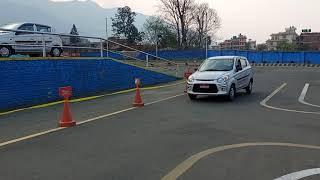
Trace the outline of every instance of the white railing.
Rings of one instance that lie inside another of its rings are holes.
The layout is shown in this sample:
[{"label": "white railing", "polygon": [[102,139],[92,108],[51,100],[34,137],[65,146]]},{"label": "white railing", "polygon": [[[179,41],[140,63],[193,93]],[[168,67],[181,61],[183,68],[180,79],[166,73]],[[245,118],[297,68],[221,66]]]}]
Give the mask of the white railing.
[{"label": "white railing", "polygon": [[[1,42],[0,41],[0,45],[14,46],[27,47],[41,47],[42,49],[42,56],[46,58],[47,52],[47,47],[48,47],[45,40],[44,35],[53,35],[61,37],[74,37],[79,38],[92,39],[97,40],[98,44],[100,41],[100,46],[99,48],[95,47],[90,47],[72,46],[67,46],[63,45],[58,47],[65,49],[78,49],[95,50],[99,50],[100,52],[100,57],[104,57],[109,58],[109,52],[115,53],[138,61],[144,61],[146,67],[149,67],[151,58],[155,58],[157,60],[165,62],[174,66],[175,66],[176,76],[178,76],[178,71],[179,67],[178,63],[169,60],[137,49],[112,41],[111,40],[99,37],[87,36],[76,35],[66,34],[55,33],[43,32],[34,31],[16,30],[6,29],[0,28],[0,31],[7,32],[15,32],[33,34],[41,34],[42,38],[41,39],[41,44],[37,45],[19,44],[10,43],[8,44],[1,44]],[[126,55],[124,53],[112,51],[108,48],[110,43],[145,55],[145,60],[144,60]],[[104,41],[106,43],[106,47],[105,49],[103,45]],[[106,52],[106,56],[104,56],[104,52]]]}]

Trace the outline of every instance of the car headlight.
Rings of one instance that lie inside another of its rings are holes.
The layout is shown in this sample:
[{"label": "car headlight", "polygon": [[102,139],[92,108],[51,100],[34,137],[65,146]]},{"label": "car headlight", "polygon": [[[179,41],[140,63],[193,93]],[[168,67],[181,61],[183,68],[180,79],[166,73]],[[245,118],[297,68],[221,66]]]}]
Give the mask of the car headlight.
[{"label": "car headlight", "polygon": [[191,75],[188,79],[189,84],[190,83],[194,82],[195,78],[192,76]]},{"label": "car headlight", "polygon": [[219,78],[218,78],[217,82],[223,84],[227,84],[228,81],[230,77],[229,75],[224,75],[226,76],[223,76]]}]

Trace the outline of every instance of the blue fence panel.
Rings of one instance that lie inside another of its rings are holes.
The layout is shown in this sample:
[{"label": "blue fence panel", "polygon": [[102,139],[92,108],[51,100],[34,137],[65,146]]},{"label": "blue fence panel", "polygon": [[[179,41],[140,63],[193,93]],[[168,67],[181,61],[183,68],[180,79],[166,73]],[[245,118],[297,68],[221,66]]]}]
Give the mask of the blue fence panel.
[{"label": "blue fence panel", "polygon": [[0,110],[6,110],[54,101],[61,99],[58,95],[58,88],[64,86],[73,86],[73,97],[81,97],[107,91],[113,91],[131,88],[135,87],[134,82],[134,78],[141,78],[142,85],[149,85],[168,82],[175,80],[177,78],[162,74],[110,60],[96,60],[92,59],[88,60],[84,59],[78,60],[65,60],[20,60],[0,61],[0,71],[2,78],[2,85],[0,89]]},{"label": "blue fence panel", "polygon": [[[80,56],[83,57],[100,57],[101,55],[101,53],[99,52],[84,52],[80,53]],[[120,53],[122,52],[116,53],[112,52],[108,52],[109,57],[114,59],[123,60],[124,58],[124,56]],[[107,57],[107,52],[104,52],[104,57]]]},{"label": "blue fence panel", "polygon": [[146,60],[146,54],[142,53],[138,53],[138,55],[136,57],[137,59]]},{"label": "blue fence panel", "polygon": [[236,51],[235,55],[238,56],[246,57],[247,59],[248,55],[248,51]]},{"label": "blue fence panel", "polygon": [[[121,60],[124,60],[126,58],[120,53],[109,52],[108,54],[110,58]],[[107,53],[105,51],[104,53],[104,57],[107,57]]]},{"label": "blue fence panel", "polygon": [[219,50],[209,50],[208,53],[208,57],[213,57],[220,56],[221,55],[221,51]]},{"label": "blue fence panel", "polygon": [[83,52],[79,54],[81,55],[79,56],[84,57],[100,57],[101,56],[100,52]]},{"label": "blue fence panel", "polygon": [[281,63],[282,61],[282,53],[280,52],[271,52],[265,51],[267,52],[263,52],[263,62],[268,63]]},{"label": "blue fence panel", "polygon": [[250,62],[258,63],[262,63],[262,54],[261,52],[253,51],[249,51],[248,53],[248,57],[247,57]]},{"label": "blue fence panel", "polygon": [[223,56],[234,56],[236,53],[236,51],[234,50],[223,50],[221,54]]},{"label": "blue fence panel", "polygon": [[[243,56],[248,58],[250,62],[260,63],[264,62],[265,63],[303,63],[307,61],[314,64],[319,64],[320,58],[320,52],[295,52],[261,51],[248,51],[226,50],[208,50],[208,57],[223,56],[232,56],[234,55],[239,56]],[[166,59],[173,60],[184,60],[201,59],[205,59],[206,55],[204,49],[197,49],[195,50],[162,50],[158,52],[158,56]],[[93,52],[91,53],[81,53],[81,56],[86,57],[99,57],[101,53],[97,52]],[[109,53],[109,57],[116,59],[125,59],[123,56],[115,53]],[[136,57],[137,58],[144,60],[146,59],[146,55],[143,53],[138,53]],[[155,55],[155,51],[151,51],[147,53]],[[153,57],[148,57],[151,58]]]},{"label": "blue fence panel", "polygon": [[305,52],[305,59],[306,63],[316,64],[320,64],[320,53],[318,52]]},{"label": "blue fence panel", "polygon": [[303,56],[301,52],[283,52],[283,63],[303,63],[303,58],[302,58]]}]

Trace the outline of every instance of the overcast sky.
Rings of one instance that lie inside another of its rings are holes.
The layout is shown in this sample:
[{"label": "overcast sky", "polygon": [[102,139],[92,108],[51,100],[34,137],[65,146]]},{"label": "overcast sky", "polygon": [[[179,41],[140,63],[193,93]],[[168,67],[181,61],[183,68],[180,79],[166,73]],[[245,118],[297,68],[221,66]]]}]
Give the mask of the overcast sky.
[{"label": "overcast sky", "polygon": [[[222,29],[218,32],[218,36],[222,39],[229,38],[240,33],[247,35],[248,38],[255,39],[259,42],[263,42],[267,40],[270,34],[275,32],[284,31],[284,28],[293,25],[297,27],[299,34],[302,28],[311,28],[313,32],[320,31],[320,22],[319,18],[320,12],[320,0],[196,0],[196,2],[208,2],[211,6],[217,10],[222,20]],[[109,8],[129,5],[134,11],[149,15],[157,14],[157,5],[160,0],[92,0],[95,1],[105,8]]]}]

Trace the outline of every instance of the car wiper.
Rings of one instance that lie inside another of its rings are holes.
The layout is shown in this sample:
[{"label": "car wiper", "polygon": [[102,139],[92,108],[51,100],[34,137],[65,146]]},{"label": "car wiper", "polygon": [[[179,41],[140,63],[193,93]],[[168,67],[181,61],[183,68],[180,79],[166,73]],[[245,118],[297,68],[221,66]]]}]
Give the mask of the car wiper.
[{"label": "car wiper", "polygon": [[230,71],[230,69],[220,69],[222,70],[217,70],[220,71]]},{"label": "car wiper", "polygon": [[205,70],[201,71],[201,72],[210,71],[231,71],[228,69],[209,69]]},{"label": "car wiper", "polygon": [[211,69],[206,69],[208,70],[203,70],[200,72],[211,71],[219,71],[221,70]]}]

